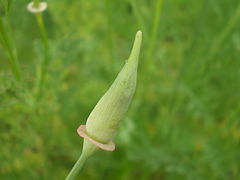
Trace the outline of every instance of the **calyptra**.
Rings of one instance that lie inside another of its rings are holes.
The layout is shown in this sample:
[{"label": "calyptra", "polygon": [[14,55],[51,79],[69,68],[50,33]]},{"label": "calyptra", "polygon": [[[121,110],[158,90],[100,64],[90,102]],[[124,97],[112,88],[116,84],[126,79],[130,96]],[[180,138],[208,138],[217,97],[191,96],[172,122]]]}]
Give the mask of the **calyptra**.
[{"label": "calyptra", "polygon": [[86,125],[81,125],[77,130],[79,135],[84,138],[83,148],[82,153],[80,157],[67,177],[66,180],[71,180],[76,177],[78,172],[87,158],[96,152],[99,148],[104,150],[111,151],[115,151],[115,145],[112,141],[116,134],[118,130],[122,120],[128,109],[135,91],[136,87],[137,78],[138,62],[141,45],[142,37],[142,31],[137,31],[133,47],[130,55],[124,66],[117,76],[115,80],[111,86],[103,96],[98,102],[90,114],[87,120]]}]

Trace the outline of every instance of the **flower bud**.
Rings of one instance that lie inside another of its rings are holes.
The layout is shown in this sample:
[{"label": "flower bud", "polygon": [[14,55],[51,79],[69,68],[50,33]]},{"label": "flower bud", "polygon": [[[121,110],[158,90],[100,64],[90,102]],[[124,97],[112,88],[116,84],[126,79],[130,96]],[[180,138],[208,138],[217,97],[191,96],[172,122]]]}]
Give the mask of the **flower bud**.
[{"label": "flower bud", "polygon": [[115,149],[115,145],[112,141],[116,134],[120,124],[126,113],[130,104],[135,91],[136,85],[139,53],[141,45],[142,37],[142,32],[138,31],[136,35],[134,44],[129,58],[113,83],[106,93],[103,96],[96,105],[93,110],[90,114],[87,120],[86,125],[81,125],[78,129],[78,134],[84,138],[83,153],[87,156],[89,156],[95,152],[99,148],[105,150],[112,151]]},{"label": "flower bud", "polygon": [[79,135],[84,138],[83,149],[81,155],[68,175],[65,180],[73,180],[77,175],[79,171],[82,167],[87,158],[94,153],[100,148],[104,150],[111,151],[115,150],[115,145],[112,141],[116,134],[122,119],[123,119],[126,112],[127,111],[136,87],[138,60],[141,45],[142,37],[142,32],[138,31],[136,35],[134,44],[129,58],[113,83],[109,89],[99,101],[96,105],[93,110],[90,114],[87,120],[86,125],[81,125],[77,130]]}]

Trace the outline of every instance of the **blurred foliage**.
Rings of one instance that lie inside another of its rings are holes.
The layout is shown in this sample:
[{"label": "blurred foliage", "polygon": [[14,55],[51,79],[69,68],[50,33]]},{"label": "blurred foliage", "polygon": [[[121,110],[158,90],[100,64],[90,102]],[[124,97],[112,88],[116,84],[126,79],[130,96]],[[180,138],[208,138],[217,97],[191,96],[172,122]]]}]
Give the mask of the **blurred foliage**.
[{"label": "blurred foliage", "polygon": [[[10,15],[13,39],[16,44],[26,87],[21,86],[15,80],[10,70],[6,54],[0,45],[0,178],[4,180],[48,179],[55,180],[64,179],[81,152],[82,140],[76,133],[77,126],[84,124],[89,113],[111,83],[129,55],[135,33],[138,29],[142,29],[144,37],[139,69],[138,88],[132,104],[116,139],[117,149],[112,153],[100,151],[89,160],[79,176],[80,180],[106,179],[113,180],[130,180],[134,179],[145,180],[175,179],[179,180],[192,179],[197,180],[208,179],[215,180],[223,179],[235,180],[240,179],[240,102],[240,24],[240,4],[238,0],[204,0],[200,1],[182,0],[163,1],[162,8],[157,8],[159,0],[105,0],[101,1],[91,0],[86,1],[80,0],[48,0],[49,9],[43,15],[49,36],[51,61],[47,69],[46,82],[42,96],[38,102],[33,101],[36,66],[42,57],[42,46],[34,15],[26,11],[27,0],[12,0]],[[159,21],[153,21],[159,12]],[[152,34],[157,26],[156,37]]]}]

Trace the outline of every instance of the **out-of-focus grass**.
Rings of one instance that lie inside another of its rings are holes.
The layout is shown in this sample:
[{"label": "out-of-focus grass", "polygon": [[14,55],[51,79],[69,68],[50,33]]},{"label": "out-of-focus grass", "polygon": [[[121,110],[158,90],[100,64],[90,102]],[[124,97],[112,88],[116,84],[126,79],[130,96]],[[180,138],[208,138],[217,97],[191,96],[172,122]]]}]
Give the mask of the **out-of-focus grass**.
[{"label": "out-of-focus grass", "polygon": [[83,180],[100,179],[128,180],[137,178],[141,180],[178,179],[192,179],[196,180],[209,179],[231,179],[235,180],[240,178],[240,157],[239,153],[240,131],[239,119],[240,115],[240,32],[240,3],[236,0],[205,0],[201,1],[181,0],[164,1],[161,9],[156,7],[162,2],[145,0],[106,0],[102,1],[64,0],[58,1],[48,0],[49,10],[43,13],[49,36],[50,60],[47,71],[46,81],[41,99],[35,104],[32,94],[35,77],[35,68],[41,59],[42,47],[38,29],[33,15],[26,11],[27,0],[13,0],[11,10],[12,34],[17,47],[22,71],[28,91],[27,92],[15,81],[10,69],[5,51],[0,46],[0,178],[8,180],[45,179],[59,180],[64,178],[81,152],[82,140],[76,133],[77,127],[85,122],[90,111],[114,79],[129,54],[134,35],[138,29],[142,29],[144,38],[139,70],[138,88],[131,107],[116,139],[117,148],[115,152],[111,153],[100,151],[88,161],[79,178]]}]

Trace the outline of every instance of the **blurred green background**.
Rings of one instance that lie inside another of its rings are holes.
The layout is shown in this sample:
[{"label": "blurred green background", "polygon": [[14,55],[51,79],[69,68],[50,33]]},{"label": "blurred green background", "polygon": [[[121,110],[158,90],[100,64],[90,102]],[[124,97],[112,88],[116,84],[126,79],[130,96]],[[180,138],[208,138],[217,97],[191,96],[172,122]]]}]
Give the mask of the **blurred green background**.
[{"label": "blurred green background", "polygon": [[143,32],[143,44],[140,59],[137,91],[127,115],[115,140],[118,148],[113,152],[98,151],[92,158],[88,160],[77,179],[86,180],[191,180],[235,180],[240,179],[240,27],[240,0],[114,0],[48,0],[48,9],[42,14],[49,38],[50,62],[47,67],[46,79],[41,97],[38,101],[34,101],[34,84],[36,80],[36,68],[41,61],[43,52],[39,29],[34,15],[26,10],[28,0],[12,0],[10,14],[10,35],[17,50],[25,85],[19,85],[10,71],[9,61],[4,48],[0,44],[0,180],[63,180],[81,153],[82,139],[77,135],[76,130],[80,124],[84,124],[91,110],[113,81],[129,55],[135,34],[140,28]]}]

